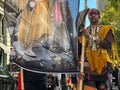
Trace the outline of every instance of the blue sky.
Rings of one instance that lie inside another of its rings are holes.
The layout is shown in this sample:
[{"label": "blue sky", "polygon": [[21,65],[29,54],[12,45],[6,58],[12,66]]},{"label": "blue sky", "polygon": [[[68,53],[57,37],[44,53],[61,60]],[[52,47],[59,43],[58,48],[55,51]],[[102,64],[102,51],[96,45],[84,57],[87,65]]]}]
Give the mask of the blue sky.
[{"label": "blue sky", "polygon": [[[87,0],[87,7],[90,8],[96,8],[96,0]],[[84,9],[84,1],[86,0],[80,0],[80,6],[79,11],[80,11]],[[87,17],[86,22],[86,26],[88,26],[89,25],[89,21]]]}]

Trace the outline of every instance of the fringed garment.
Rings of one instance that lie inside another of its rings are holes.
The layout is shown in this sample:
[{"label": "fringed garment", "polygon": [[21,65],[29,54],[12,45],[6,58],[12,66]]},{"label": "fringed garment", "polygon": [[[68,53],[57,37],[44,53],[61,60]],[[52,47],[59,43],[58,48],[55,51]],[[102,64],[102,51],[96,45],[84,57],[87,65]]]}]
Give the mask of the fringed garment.
[{"label": "fringed garment", "polygon": [[[86,44],[86,56],[88,61],[90,65],[90,68],[92,72],[94,71],[95,73],[95,71],[99,74],[101,74],[103,70],[103,69],[107,63],[112,63],[112,62],[109,55],[107,51],[107,49],[104,49],[100,47],[95,45],[96,44],[93,42],[91,43],[94,43],[94,44],[91,45],[92,46]],[[102,26],[99,31],[95,34],[95,36],[98,35],[101,41],[105,39],[109,31],[112,30],[112,34],[115,35],[114,32],[114,31],[113,27],[108,25],[109,26]],[[113,51],[114,48],[115,50],[115,44],[114,43],[116,42],[113,42],[111,47],[111,51]],[[89,41],[87,38],[85,42],[87,43]],[[81,42],[81,38],[79,38],[80,43]],[[90,42],[88,43],[90,44]]]}]

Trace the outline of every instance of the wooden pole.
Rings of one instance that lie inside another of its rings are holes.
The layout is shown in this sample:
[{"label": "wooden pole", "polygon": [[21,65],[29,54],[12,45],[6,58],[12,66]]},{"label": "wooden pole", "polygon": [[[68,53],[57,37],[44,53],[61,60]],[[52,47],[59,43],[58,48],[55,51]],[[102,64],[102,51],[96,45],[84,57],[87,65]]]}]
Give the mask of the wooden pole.
[{"label": "wooden pole", "polygon": [[24,80],[23,76],[24,78],[23,73],[23,68],[21,68],[20,72],[21,76],[20,74],[21,78],[21,89],[24,90]]},{"label": "wooden pole", "polygon": [[[80,72],[84,73],[84,60],[85,48],[85,36],[82,36],[82,50],[80,64]],[[78,86],[77,90],[82,90],[83,88],[83,80],[81,80],[78,82]],[[87,7],[87,0],[85,0],[85,10]],[[85,23],[84,21],[84,25],[85,27]]]},{"label": "wooden pole", "polygon": [[[80,64],[81,65],[80,69],[80,73],[81,71],[83,74],[84,70],[84,59],[85,47],[85,38],[86,37],[82,36],[82,51]],[[83,80],[80,80],[78,83],[78,89],[76,90],[82,90],[83,88]]]}]

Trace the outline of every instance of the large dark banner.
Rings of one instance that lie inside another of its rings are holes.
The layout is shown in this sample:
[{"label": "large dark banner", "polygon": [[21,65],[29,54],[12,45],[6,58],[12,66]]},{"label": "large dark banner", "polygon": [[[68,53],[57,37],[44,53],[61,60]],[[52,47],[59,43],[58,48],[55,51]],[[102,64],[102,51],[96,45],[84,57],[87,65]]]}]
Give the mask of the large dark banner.
[{"label": "large dark banner", "polygon": [[[78,11],[78,0],[20,0],[11,2],[17,6],[18,8],[17,7],[18,12],[10,11],[7,4],[8,2],[9,4],[9,0],[5,0],[5,12],[6,20],[8,28],[11,38],[11,43],[13,47],[11,51],[11,60],[13,60],[16,64],[25,69],[36,72],[43,73],[47,73],[51,72],[56,73],[74,73],[79,71],[79,65],[77,52],[77,37],[75,25],[76,18]],[[16,23],[8,18],[8,14],[9,14],[17,19]]]}]

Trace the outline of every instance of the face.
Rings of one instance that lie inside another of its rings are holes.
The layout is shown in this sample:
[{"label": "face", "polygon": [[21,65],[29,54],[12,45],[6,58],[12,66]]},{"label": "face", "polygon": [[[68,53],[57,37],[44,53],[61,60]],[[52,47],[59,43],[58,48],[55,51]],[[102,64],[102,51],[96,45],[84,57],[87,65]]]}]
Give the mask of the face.
[{"label": "face", "polygon": [[99,12],[97,9],[90,9],[89,14],[88,12],[88,17],[91,24],[95,24],[98,23],[100,17]]},{"label": "face", "polygon": [[30,0],[29,4],[31,8],[34,8],[36,3],[36,0]]}]

